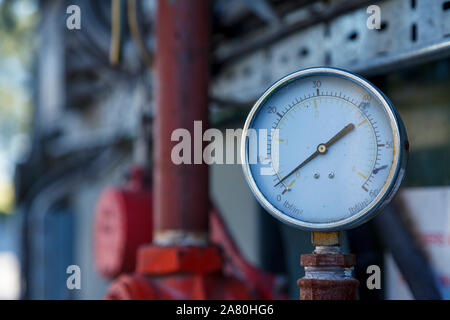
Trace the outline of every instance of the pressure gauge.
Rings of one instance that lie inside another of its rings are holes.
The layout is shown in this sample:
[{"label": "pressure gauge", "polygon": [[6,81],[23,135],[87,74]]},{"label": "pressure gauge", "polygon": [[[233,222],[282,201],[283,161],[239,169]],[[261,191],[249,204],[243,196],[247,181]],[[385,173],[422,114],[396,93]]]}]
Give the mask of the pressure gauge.
[{"label": "pressure gauge", "polygon": [[257,199],[268,212],[282,221],[302,229],[314,231],[332,231],[352,228],[370,219],[394,196],[404,176],[408,146],[406,132],[397,111],[385,95],[365,79],[344,70],[320,67],[298,71],[283,78],[270,87],[258,100],[251,110],[244,126],[241,150],[241,159],[246,180]]}]

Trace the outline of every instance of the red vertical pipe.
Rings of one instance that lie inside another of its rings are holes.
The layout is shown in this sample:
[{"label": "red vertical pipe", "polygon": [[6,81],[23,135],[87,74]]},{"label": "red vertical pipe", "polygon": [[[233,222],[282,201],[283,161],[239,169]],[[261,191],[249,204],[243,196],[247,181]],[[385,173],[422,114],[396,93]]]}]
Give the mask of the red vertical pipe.
[{"label": "red vertical pipe", "polygon": [[[154,127],[154,189],[155,193],[154,210],[154,232],[156,239],[173,231],[184,233],[206,233],[208,228],[208,167],[204,164],[194,164],[194,140],[202,139],[201,134],[194,137],[194,121],[201,121],[203,130],[207,129],[208,111],[209,39],[210,30],[209,26],[210,16],[208,0],[158,0],[156,35],[156,107]],[[172,132],[179,128],[186,128],[191,134],[191,164],[175,165],[171,159],[172,148],[180,142],[171,141]]]}]

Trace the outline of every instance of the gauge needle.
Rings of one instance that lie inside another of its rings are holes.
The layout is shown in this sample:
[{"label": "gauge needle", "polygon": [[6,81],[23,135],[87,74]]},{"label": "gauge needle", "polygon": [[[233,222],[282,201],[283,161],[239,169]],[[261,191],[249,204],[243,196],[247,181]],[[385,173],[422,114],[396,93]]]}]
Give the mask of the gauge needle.
[{"label": "gauge needle", "polygon": [[316,157],[321,154],[325,154],[328,150],[328,148],[352,130],[355,128],[354,124],[350,123],[341,130],[328,141],[325,143],[319,144],[315,152],[289,173],[276,184],[275,183],[275,187],[280,184],[284,181],[290,176],[298,170],[304,166]]}]

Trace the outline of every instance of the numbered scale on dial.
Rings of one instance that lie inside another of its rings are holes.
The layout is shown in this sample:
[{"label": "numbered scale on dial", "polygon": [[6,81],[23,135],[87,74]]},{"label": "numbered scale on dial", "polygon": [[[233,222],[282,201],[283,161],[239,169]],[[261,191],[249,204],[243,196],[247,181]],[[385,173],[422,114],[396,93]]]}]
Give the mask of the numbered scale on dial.
[{"label": "numbered scale on dial", "polygon": [[347,229],[365,222],[389,202],[399,187],[404,174],[408,146],[405,129],[397,112],[385,95],[366,80],[349,72],[332,68],[312,68],[293,73],[278,81],[264,93],[254,105],[244,125],[241,153],[244,175],[252,191],[263,207],[276,218],[302,229],[314,231],[330,231]]}]

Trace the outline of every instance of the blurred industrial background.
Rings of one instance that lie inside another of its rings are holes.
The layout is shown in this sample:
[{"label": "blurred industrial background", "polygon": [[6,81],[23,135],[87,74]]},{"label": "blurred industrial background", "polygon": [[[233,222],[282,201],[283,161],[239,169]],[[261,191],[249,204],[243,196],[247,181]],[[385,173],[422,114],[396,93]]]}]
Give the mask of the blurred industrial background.
[{"label": "blurred industrial background", "polygon": [[[135,210],[135,202],[149,214],[151,210],[155,104],[155,60],[158,0],[0,0],[0,299],[101,299],[119,273],[132,273],[138,243],[127,243],[115,233],[118,225],[95,226],[96,218],[115,220],[111,217],[99,217],[103,205],[122,205],[118,198],[128,198],[119,211]],[[405,181],[394,203],[368,224],[346,233],[346,249],[357,255],[356,277],[365,284],[367,266],[374,264],[382,266],[383,285],[381,290],[368,290],[363,284],[358,292],[361,299],[450,299],[450,89],[450,0],[396,0],[376,1],[354,0],[210,0],[208,31],[210,35],[209,126],[222,130],[241,127],[252,104],[267,87],[284,75],[303,68],[315,66],[336,66],[358,73],[369,79],[386,94],[398,109],[406,125],[410,144],[410,157]],[[247,283],[258,297],[298,299],[297,279],[303,275],[298,261],[301,253],[311,252],[310,234],[282,224],[263,212],[245,183],[240,164],[209,166],[209,191],[216,218],[220,216],[230,236],[218,235],[217,243],[232,239],[236,244],[224,247],[237,271],[228,271]],[[77,264],[81,270],[81,290],[68,290],[66,267]],[[366,25],[368,5],[377,4],[381,10],[381,29],[370,30]],[[78,5],[81,13],[81,30],[66,27],[69,5]],[[124,258],[109,258],[113,250],[125,245],[135,249]]]}]

